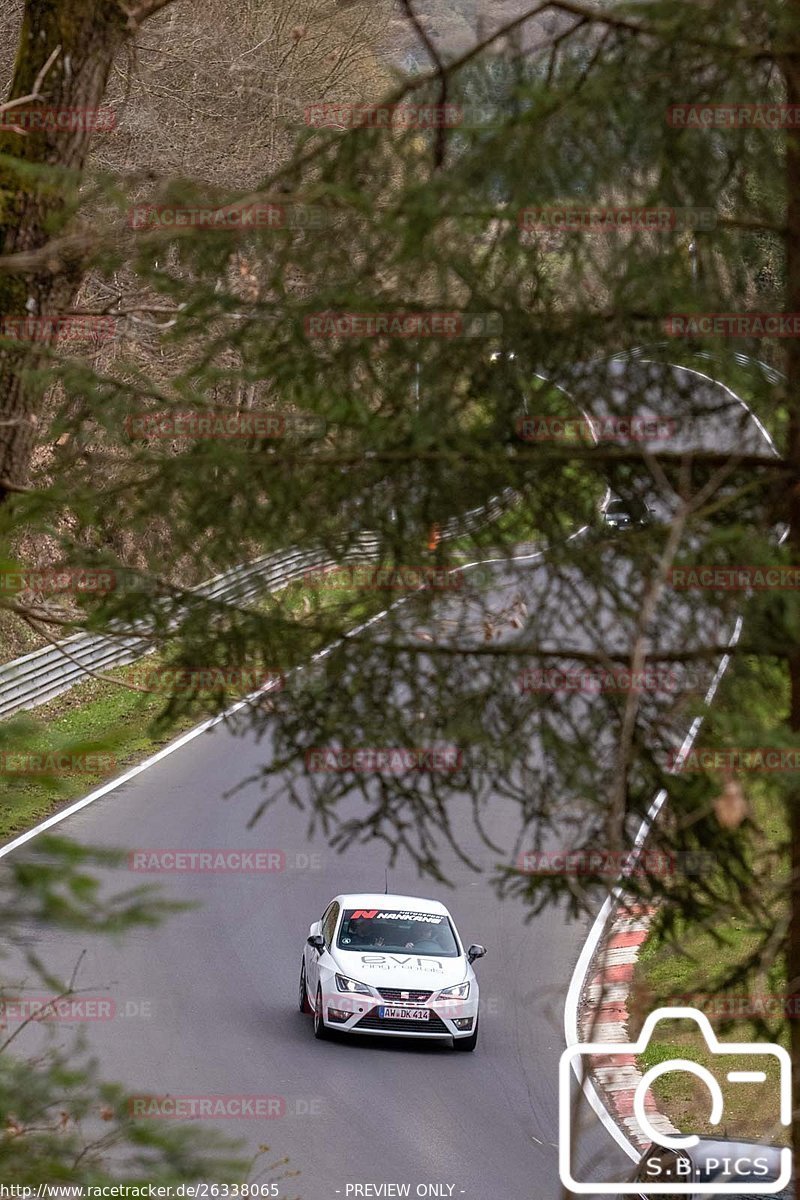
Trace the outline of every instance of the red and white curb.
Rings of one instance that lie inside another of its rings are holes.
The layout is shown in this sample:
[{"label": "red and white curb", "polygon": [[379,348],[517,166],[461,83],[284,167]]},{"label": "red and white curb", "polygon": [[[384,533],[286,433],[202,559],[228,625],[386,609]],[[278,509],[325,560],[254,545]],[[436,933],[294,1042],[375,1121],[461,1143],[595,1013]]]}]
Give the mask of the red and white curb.
[{"label": "red and white curb", "polygon": [[[632,980],[640,949],[647,937],[655,908],[633,901],[622,904],[610,926],[592,974],[587,978],[580,1024],[581,1042],[622,1043],[630,1041],[629,1020],[629,999]],[[634,1095],[642,1078],[634,1054],[590,1055],[589,1066],[591,1076],[608,1112],[631,1142],[642,1151],[651,1141],[642,1131],[633,1114]],[[679,1133],[663,1114],[659,1113],[652,1092],[648,1090],[645,1097],[644,1108],[654,1129],[665,1134]]]}]

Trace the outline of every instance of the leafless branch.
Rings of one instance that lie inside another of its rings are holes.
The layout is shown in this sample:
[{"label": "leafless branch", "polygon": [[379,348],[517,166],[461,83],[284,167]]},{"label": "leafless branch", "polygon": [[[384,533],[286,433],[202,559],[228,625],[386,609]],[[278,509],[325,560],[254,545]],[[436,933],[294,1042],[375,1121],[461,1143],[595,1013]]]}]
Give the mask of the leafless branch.
[{"label": "leafless branch", "polygon": [[[41,99],[41,87],[47,74],[61,52],[60,43],[51,53],[47,60],[40,70],[34,82],[33,89],[28,95],[0,104],[0,114],[9,111],[28,103],[34,102]],[[24,129],[17,130],[24,133]]]},{"label": "leafless branch", "polygon": [[133,7],[121,5],[123,11],[128,19],[128,27],[134,31],[138,30],[144,21],[174,1],[172,0],[142,0],[139,4]]},{"label": "leafless branch", "polygon": [[[447,101],[448,87],[448,73],[447,68],[436,47],[418,17],[413,7],[412,0],[402,0],[402,7],[409,21],[425,48],[435,66],[435,76],[439,81],[439,103],[442,114]],[[446,139],[445,124],[442,119],[441,123],[437,123],[434,147],[434,166],[439,169],[444,163],[446,148]]]},{"label": "leafless branch", "polygon": [[[52,999],[49,1004],[54,1004],[61,1000],[88,990],[88,988],[80,989],[74,987],[80,965],[87,951],[83,950],[80,953],[71,977],[66,989]],[[0,1053],[6,1050],[8,1046],[23,1030],[30,1022],[41,1020],[41,1012],[31,1014],[21,1022],[17,1028],[0,1045]]]}]

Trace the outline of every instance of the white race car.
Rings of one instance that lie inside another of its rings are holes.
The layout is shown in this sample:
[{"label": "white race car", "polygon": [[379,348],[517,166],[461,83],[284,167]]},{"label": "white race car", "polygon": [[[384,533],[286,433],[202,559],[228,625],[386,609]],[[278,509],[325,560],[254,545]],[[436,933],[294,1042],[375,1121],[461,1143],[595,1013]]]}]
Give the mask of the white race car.
[{"label": "white race car", "polygon": [[321,919],[310,926],[300,970],[299,1010],[313,1013],[315,1037],[322,1039],[335,1029],[350,1033],[429,1039],[452,1039],[455,1049],[474,1051],[478,1036],[479,987],[471,963],[486,953],[482,945],[472,945],[465,952],[451,916],[442,903],[414,897],[372,893],[339,895],[331,901]]}]

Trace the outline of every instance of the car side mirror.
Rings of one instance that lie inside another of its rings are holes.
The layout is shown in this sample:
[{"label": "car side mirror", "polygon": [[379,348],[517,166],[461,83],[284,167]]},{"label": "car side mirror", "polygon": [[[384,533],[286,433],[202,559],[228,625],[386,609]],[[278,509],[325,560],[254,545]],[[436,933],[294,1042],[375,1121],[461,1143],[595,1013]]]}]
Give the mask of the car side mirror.
[{"label": "car side mirror", "polygon": [[325,941],[323,935],[318,934],[307,937],[307,943],[314,948],[320,953],[325,949]]},{"label": "car side mirror", "polygon": [[486,954],[486,950],[484,946],[479,944],[472,944],[468,949],[467,956],[470,963],[483,956]]}]

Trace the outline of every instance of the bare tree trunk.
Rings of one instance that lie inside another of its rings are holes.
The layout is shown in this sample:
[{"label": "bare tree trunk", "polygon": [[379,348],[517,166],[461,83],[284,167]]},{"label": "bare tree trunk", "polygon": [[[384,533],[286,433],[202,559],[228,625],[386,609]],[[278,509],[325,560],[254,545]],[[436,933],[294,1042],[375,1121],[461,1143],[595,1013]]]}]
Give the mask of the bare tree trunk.
[{"label": "bare tree trunk", "polygon": [[[34,93],[37,80],[54,51],[58,51],[39,88],[42,99],[19,110],[52,109],[93,110],[101,107],[113,58],[145,17],[164,5],[167,0],[144,0],[136,7],[127,7],[117,0],[26,0],[15,69],[8,102]],[[8,163],[0,167],[0,255],[42,248],[67,220],[92,136],[91,121],[74,121],[63,127],[28,128],[25,133],[0,128],[0,154],[19,159],[21,170]],[[26,376],[22,365],[32,360],[14,348],[0,350],[0,502],[26,479],[42,402],[42,388]],[[83,272],[78,262],[41,268],[31,275],[0,273],[0,317],[56,316],[72,305]],[[53,167],[72,174],[59,182],[29,172],[30,167]],[[14,110],[5,113],[7,124]]]}]

